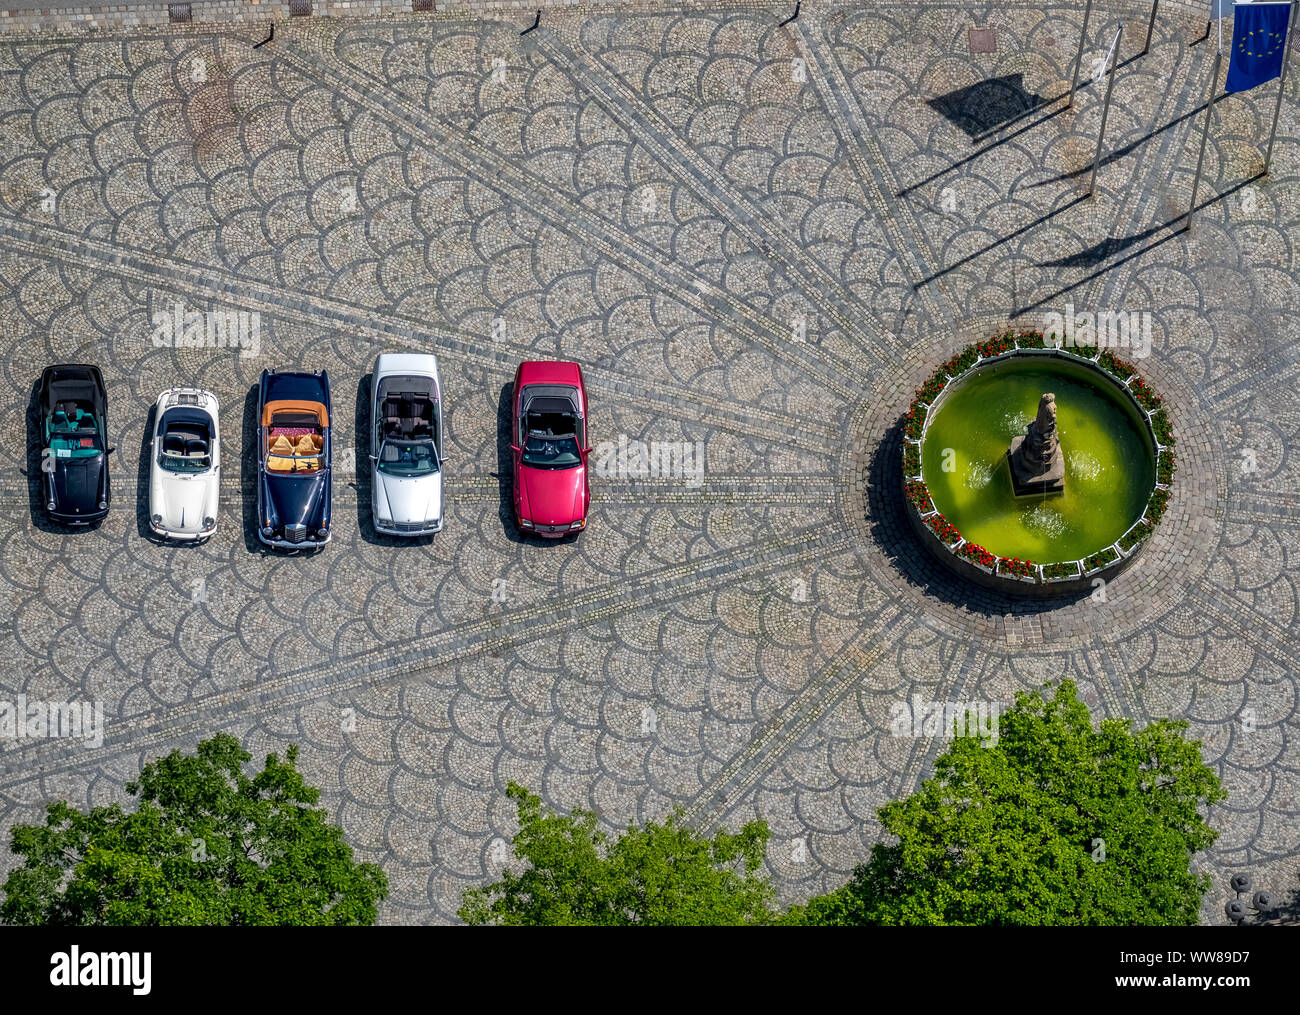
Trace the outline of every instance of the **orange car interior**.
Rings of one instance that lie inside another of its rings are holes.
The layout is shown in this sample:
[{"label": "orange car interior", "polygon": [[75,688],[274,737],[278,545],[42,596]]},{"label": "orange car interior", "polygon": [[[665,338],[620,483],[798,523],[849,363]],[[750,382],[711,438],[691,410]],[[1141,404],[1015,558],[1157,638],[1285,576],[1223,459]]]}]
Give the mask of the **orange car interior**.
[{"label": "orange car interior", "polygon": [[268,402],[263,409],[262,424],[267,434],[267,470],[275,472],[316,472],[324,466],[322,452],[324,447],[323,430],[328,424],[328,416],[324,405],[318,402],[281,400]]}]

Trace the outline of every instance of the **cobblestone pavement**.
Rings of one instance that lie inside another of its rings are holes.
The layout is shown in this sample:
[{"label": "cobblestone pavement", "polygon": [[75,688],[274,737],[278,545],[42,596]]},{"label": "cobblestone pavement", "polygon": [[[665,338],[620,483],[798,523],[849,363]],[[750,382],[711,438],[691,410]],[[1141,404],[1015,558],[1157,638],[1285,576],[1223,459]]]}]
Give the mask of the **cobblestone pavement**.
[{"label": "cobblestone pavement", "polygon": [[[103,701],[110,719],[102,749],[55,741],[0,741],[0,833],[60,796],[83,805],[118,800],[145,758],[228,729],[258,755],[293,743],[360,857],[382,863],[392,882],[386,923],[451,922],[463,889],[495,874],[514,819],[503,786],[518,779],[560,808],[592,807],[612,829],[681,808],[705,828],[764,816],[775,830],[768,865],[784,902],[837,886],[879,837],[875,808],[916,788],[944,743],[889,735],[890,706],[903,699],[1000,701],[1056,678],[1076,679],[1096,716],[1186,717],[1232,795],[1211,817],[1223,836],[1199,862],[1216,879],[1204,918],[1221,924],[1227,874],[1244,869],[1279,893],[1298,887],[1297,403],[1298,75],[1289,82],[1271,177],[1257,178],[1276,84],[1218,102],[1195,226],[1178,232],[1190,195],[1213,49],[1196,17],[1162,15],[1144,56],[1145,7],[1094,13],[1083,73],[1127,20],[1096,196],[1085,197],[1103,90],[1091,81],[1062,109],[1082,5],[897,6],[860,11],[820,5],[784,28],[775,10],[564,12],[522,38],[514,21],[407,15],[376,19],[293,19],[263,48],[253,26],[211,24],[70,36],[12,36],[0,44],[0,438],[1,698]],[[955,347],[1013,322],[1033,326],[1063,306],[1151,312],[1155,344],[1142,369],[1172,405],[1182,466],[1169,512],[1141,561],[1106,589],[1106,601],[1009,602],[956,583],[920,553],[895,502],[898,420],[918,382]],[[597,480],[590,531],[559,546],[521,540],[509,522],[504,392],[520,358],[576,358],[587,370],[596,440],[705,441],[704,482]],[[405,348],[438,353],[449,408],[448,522],[442,535],[412,546],[375,536],[367,477],[354,469],[366,408],[354,405],[376,353]],[[337,457],[335,542],[310,559],[265,556],[251,533],[253,386],[263,367],[328,368],[334,385]],[[92,533],[51,530],[28,482],[39,448],[28,408],[42,366],[63,360],[99,362],[109,384],[117,498],[108,522]],[[164,548],[145,539],[146,417],[159,389],[179,382],[212,388],[224,403],[227,471],[220,531],[204,548]],[[260,313],[261,352],[153,346],[150,315],[176,303]],[[996,52],[970,53],[971,26],[996,28]]]}]

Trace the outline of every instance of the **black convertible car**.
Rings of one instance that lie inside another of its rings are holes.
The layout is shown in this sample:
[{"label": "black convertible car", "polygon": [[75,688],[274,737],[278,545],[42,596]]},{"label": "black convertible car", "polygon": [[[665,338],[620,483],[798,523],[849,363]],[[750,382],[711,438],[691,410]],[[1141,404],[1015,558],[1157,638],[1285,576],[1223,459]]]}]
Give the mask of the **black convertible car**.
[{"label": "black convertible car", "polygon": [[330,393],[327,373],[283,372],[262,371],[258,404],[259,420],[257,508],[260,542],[280,549],[304,549],[324,546],[330,539],[332,496],[331,468]]},{"label": "black convertible car", "polygon": [[101,520],[107,515],[111,499],[108,457],[114,449],[107,446],[106,393],[101,371],[94,365],[66,364],[49,366],[43,371],[39,391],[39,408],[43,428],[42,473],[46,508],[52,521],[67,525],[85,525]]}]

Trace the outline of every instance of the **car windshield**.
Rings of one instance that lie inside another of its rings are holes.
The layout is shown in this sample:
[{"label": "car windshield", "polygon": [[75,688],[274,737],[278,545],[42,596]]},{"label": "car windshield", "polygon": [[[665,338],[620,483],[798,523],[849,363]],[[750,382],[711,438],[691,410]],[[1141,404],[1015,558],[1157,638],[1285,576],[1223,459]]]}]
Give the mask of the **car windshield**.
[{"label": "car windshield", "polygon": [[522,462],[531,467],[546,469],[566,469],[576,467],[582,463],[577,442],[573,435],[557,436],[535,432],[530,432],[522,451]]},{"label": "car windshield", "polygon": [[435,444],[431,439],[410,441],[385,439],[381,447],[377,465],[380,472],[386,475],[405,477],[429,475],[439,471],[439,464]]},{"label": "car windshield", "polygon": [[164,470],[177,473],[196,473],[204,471],[211,466],[211,458],[205,454],[181,454],[165,451],[160,455],[159,464]]}]

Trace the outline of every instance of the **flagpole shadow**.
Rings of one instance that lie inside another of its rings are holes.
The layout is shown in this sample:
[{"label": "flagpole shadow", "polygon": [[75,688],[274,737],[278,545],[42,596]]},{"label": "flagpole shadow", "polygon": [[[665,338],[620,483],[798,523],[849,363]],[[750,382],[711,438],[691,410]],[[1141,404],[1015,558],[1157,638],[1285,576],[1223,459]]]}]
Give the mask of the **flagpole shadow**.
[{"label": "flagpole shadow", "polygon": [[[992,151],[998,147],[1065,112],[1068,107],[1061,107],[1001,138],[992,144],[959,160],[921,180],[896,192],[895,197],[904,198],[921,188],[927,186],[940,178]],[[1059,101],[1062,96],[1051,101]]]},{"label": "flagpole shadow", "polygon": [[989,128],[983,133],[972,138],[972,144],[979,144],[992,137],[1001,131],[1040,111],[1048,108],[1068,96],[1068,92],[1063,92],[1052,98],[1040,101],[1029,109]]},{"label": "flagpole shadow", "polygon": [[[1130,154],[1143,144],[1184,121],[1192,118],[1205,110],[1207,104],[1203,103],[1200,106],[1149,132],[1126,145],[1107,154],[1100,161],[1099,166],[1104,167]],[[1054,183],[1064,182],[1089,172],[1092,168],[1090,164],[1082,168],[1034,183],[1025,184],[1026,189],[1031,189]]]},{"label": "flagpole shadow", "polygon": [[1031,222],[1017,229],[1005,236],[947,266],[914,284],[913,288],[917,289],[942,277],[1017,237],[1048,221],[1069,208],[1087,199],[1087,195],[1079,194]]},{"label": "flagpole shadow", "polygon": [[1200,203],[1187,214],[1181,217],[1184,221],[1184,226],[1176,232],[1187,232],[1190,228],[1190,217],[1197,211],[1207,207],[1225,198],[1249,185],[1266,177],[1266,173],[1262,170],[1230,188]]},{"label": "flagpole shadow", "polygon": [[[1037,267],[1065,267],[1099,263],[1117,250],[1125,249],[1133,243],[1154,235],[1165,229],[1171,230],[1167,234],[1117,260],[1108,263],[1082,278],[1058,289],[1046,296],[1022,307],[1013,309],[1010,317],[1014,318],[1037,309],[1121,266],[1151,251],[1189,230],[1189,214],[1183,213],[1174,218],[1125,239],[1111,238],[1066,258],[1040,263]],[[1196,205],[1193,213],[1221,201],[1265,176],[1262,171]],[[1177,228],[1171,228],[1178,223],[1182,224]]]}]

